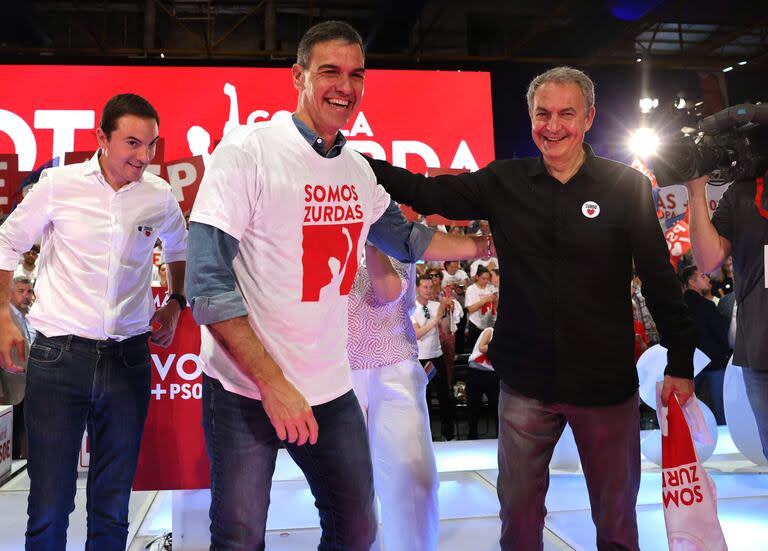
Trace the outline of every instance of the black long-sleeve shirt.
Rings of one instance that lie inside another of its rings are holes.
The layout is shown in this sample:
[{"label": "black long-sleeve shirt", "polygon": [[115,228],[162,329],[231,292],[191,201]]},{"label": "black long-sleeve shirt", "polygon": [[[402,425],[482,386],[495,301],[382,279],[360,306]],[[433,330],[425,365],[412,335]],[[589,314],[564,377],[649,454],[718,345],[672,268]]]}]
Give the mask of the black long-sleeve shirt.
[{"label": "black long-sleeve shirt", "polygon": [[485,168],[470,174],[426,178],[380,161],[369,160],[378,179],[395,200],[425,214],[437,213],[455,219],[486,219],[490,222],[502,274],[499,309],[494,336],[488,355],[501,380],[520,393],[544,401],[589,406],[616,404],[628,399],[639,387],[634,358],[634,333],[629,289],[633,256],[643,287],[644,295],[668,353],[667,374],[689,378],[693,376],[692,358],[695,347],[695,332],[668,256],[668,250],[660,229],[648,179],[626,165],[597,157],[586,144],[587,159],[565,186],[547,173],[541,158],[493,161]]},{"label": "black long-sleeve shirt", "polygon": [[730,354],[728,339],[728,332],[730,321],[721,315],[715,304],[694,290],[689,289],[684,292],[684,299],[694,321],[696,332],[696,346],[710,358],[710,362],[704,369],[711,370],[721,370],[726,368]]}]

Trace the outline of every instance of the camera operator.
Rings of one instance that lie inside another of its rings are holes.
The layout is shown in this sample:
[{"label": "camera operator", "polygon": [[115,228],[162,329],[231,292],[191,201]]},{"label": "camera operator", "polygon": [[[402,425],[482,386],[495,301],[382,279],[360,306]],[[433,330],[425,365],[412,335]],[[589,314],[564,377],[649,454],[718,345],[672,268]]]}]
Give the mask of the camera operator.
[{"label": "camera operator", "polygon": [[768,458],[768,318],[768,281],[765,274],[768,258],[768,196],[762,192],[762,179],[735,182],[726,190],[710,222],[706,195],[707,175],[685,183],[689,194],[690,222],[690,237],[695,260],[702,272],[712,272],[724,263],[732,255],[737,311],[736,337],[733,363],[742,367],[748,398],[756,419],[764,455]]}]

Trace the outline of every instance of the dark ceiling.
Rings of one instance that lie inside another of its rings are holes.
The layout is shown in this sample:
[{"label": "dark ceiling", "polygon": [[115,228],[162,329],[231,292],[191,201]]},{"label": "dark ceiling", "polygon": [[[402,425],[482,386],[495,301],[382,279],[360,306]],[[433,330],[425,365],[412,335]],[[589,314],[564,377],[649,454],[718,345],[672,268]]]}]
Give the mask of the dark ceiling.
[{"label": "dark ceiling", "polygon": [[524,2],[492,0],[403,0],[379,1],[339,0],[293,1],[289,0],[191,1],[146,0],[127,1],[18,1],[6,6],[0,25],[0,56],[7,62],[123,62],[128,59],[157,63],[161,57],[170,62],[287,64],[294,59],[298,39],[311,24],[328,19],[343,19],[354,25],[366,39],[369,66],[434,66],[473,67],[504,63],[554,64],[563,63],[589,67],[637,63],[638,59],[651,61],[654,66],[671,69],[719,70],[734,65],[741,71],[765,71],[768,66],[768,4],[764,2],[730,2],[706,0],[646,1],[614,0],[536,0]]}]

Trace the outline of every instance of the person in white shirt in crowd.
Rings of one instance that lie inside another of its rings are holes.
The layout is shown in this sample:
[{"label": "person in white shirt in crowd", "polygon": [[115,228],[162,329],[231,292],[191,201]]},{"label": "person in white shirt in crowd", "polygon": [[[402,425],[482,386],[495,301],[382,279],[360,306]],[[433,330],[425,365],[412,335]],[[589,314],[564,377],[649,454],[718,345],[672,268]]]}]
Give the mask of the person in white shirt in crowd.
[{"label": "person in white shirt in crowd", "polygon": [[465,303],[468,314],[468,338],[473,347],[484,328],[490,327],[494,324],[498,305],[498,289],[491,284],[491,272],[483,267],[478,267],[477,280],[474,284],[470,285],[466,292]]},{"label": "person in white shirt in crowd", "polygon": [[[0,405],[13,405],[13,436],[12,453],[13,459],[26,458],[26,439],[24,427],[23,402],[26,380],[25,373],[13,373],[0,369]],[[24,353],[28,355],[30,345],[34,339],[35,333],[27,321],[27,316],[30,307],[34,301],[34,294],[31,279],[21,276],[15,276],[13,280],[10,292],[10,313],[12,321],[24,339]],[[12,350],[12,361],[22,369],[26,369],[26,357],[19,357],[17,350]]]},{"label": "person in white shirt in crowd", "polygon": [[29,251],[22,253],[22,259],[14,271],[13,277],[24,277],[30,280],[33,287],[34,287],[38,273],[37,261],[40,253],[40,248],[38,244],[33,244]]},{"label": "person in white shirt in crowd", "polygon": [[[119,94],[106,102],[96,134],[99,150],[83,163],[48,169],[0,228],[0,288],[8,288],[20,253],[41,239],[42,254],[36,286],[37,299],[28,316],[37,333],[28,355],[25,406],[30,484],[26,549],[65,550],[69,514],[74,510],[77,459],[86,425],[90,441],[90,465],[87,492],[87,550],[125,550],[128,528],[128,503],[150,397],[151,367],[148,338],[165,347],[173,338],[180,311],[186,305],[183,295],[175,294],[183,288],[187,234],[182,213],[168,183],[145,170],[153,159],[159,134],[159,117],[148,101],[134,94]],[[24,370],[12,360],[11,351],[24,358],[24,338],[8,316],[8,293],[0,293],[0,368],[18,373]],[[159,310],[154,309],[150,288],[152,250],[158,235],[165,244],[171,299]]]},{"label": "person in white shirt in crowd", "polygon": [[478,438],[478,425],[479,415],[482,408],[482,400],[483,394],[487,397],[489,408],[496,426],[498,428],[498,407],[500,387],[499,379],[486,355],[493,336],[493,327],[488,327],[483,330],[476,342],[468,360],[468,366],[466,386],[469,432],[468,439],[473,440]]},{"label": "person in white shirt in crowd", "polygon": [[445,304],[449,322],[444,331],[441,324],[438,327],[441,347],[445,363],[449,387],[453,386],[453,373],[456,356],[456,334],[464,316],[464,311],[462,305],[455,299],[453,291],[451,287],[442,288],[442,270],[435,268],[427,270],[427,275],[431,278],[433,286],[433,300],[439,301],[443,298],[451,298],[452,302]]},{"label": "person in white shirt in crowd", "polygon": [[[462,308],[465,308],[465,293],[470,283],[469,277],[465,271],[460,268],[459,260],[445,261],[444,266],[442,282],[443,289],[447,287],[451,289],[454,298],[458,301]],[[455,346],[456,353],[460,354],[464,353],[465,345],[465,333],[467,325],[467,317],[463,316],[460,320],[456,331]]]},{"label": "person in white shirt in crowd", "polygon": [[440,297],[438,301],[433,299],[434,295],[432,282],[429,276],[425,275],[417,278],[416,297],[415,304],[416,308],[411,318],[417,339],[419,360],[423,366],[431,361],[437,371],[428,386],[427,393],[428,400],[433,390],[436,392],[440,408],[441,428],[442,438],[447,441],[453,440],[455,436],[454,419],[454,405],[446,367],[440,343],[438,325],[443,332],[448,330],[450,321],[447,307],[451,304],[453,299],[449,297]]},{"label": "person in white shirt in crowd", "polygon": [[483,259],[478,259],[472,262],[470,266],[470,277],[473,281],[476,279],[478,266],[481,266],[485,268],[490,271],[498,267],[498,259],[494,257]]}]

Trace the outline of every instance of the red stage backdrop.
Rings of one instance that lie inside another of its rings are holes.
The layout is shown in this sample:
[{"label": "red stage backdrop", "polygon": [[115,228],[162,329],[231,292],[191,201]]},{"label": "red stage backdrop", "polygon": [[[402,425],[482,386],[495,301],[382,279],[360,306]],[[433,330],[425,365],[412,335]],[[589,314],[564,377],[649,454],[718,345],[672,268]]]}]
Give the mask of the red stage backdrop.
[{"label": "red stage backdrop", "polygon": [[[189,210],[207,157],[224,132],[234,126],[290,115],[297,103],[289,69],[243,68],[73,66],[0,66],[5,84],[0,90],[0,213],[9,211],[23,174],[67,152],[92,152],[96,149],[95,131],[103,104],[116,93],[133,92],[146,97],[159,112],[164,149],[156,158],[153,170],[169,180],[184,210]],[[366,74],[366,92],[359,111],[343,130],[354,148],[422,173],[428,167],[476,170],[491,161],[494,155],[489,73],[472,72],[396,71],[372,70]],[[2,154],[18,154],[18,170],[14,159],[6,160]]]},{"label": "red stage backdrop", "polygon": [[[190,210],[210,153],[225,131],[234,126],[290,115],[297,103],[289,69],[170,67],[34,66],[0,66],[4,81],[0,91],[0,216],[7,214],[20,198],[19,187],[30,172],[63,155],[66,163],[81,161],[96,149],[95,131],[104,102],[117,93],[132,92],[146,97],[159,112],[162,143],[151,170],[169,180],[183,210]],[[366,92],[359,111],[343,130],[353,148],[421,173],[431,169],[477,170],[494,159],[490,80],[488,72],[394,71],[372,70],[366,74]],[[200,398],[202,366],[198,357],[200,342],[199,332],[188,309],[181,317],[176,338],[169,349],[152,347],[152,397],[134,488],[139,489],[191,489],[208,487],[208,464],[202,435]],[[155,290],[156,306],[165,300],[165,291]]]}]

